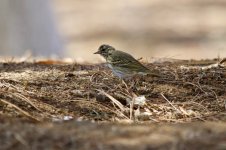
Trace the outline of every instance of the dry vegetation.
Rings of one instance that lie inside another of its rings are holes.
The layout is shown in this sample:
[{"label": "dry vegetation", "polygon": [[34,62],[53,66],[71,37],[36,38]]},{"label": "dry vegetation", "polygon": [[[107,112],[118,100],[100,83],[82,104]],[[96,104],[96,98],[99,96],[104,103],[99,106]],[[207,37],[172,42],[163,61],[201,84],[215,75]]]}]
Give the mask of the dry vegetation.
[{"label": "dry vegetation", "polygon": [[[216,136],[219,134],[225,135],[226,130],[221,130],[217,126],[224,127],[216,124],[207,125],[201,122],[211,121],[225,123],[226,119],[225,114],[226,86],[226,70],[224,66],[224,61],[219,64],[213,65],[218,60],[208,60],[204,61],[182,61],[147,64],[153,71],[161,74],[160,78],[148,76],[142,77],[134,77],[133,79],[122,81],[112,75],[110,70],[106,69],[103,64],[95,65],[65,64],[56,64],[47,61],[31,63],[26,62],[18,63],[0,63],[0,115],[0,136],[3,149],[12,149],[19,148],[30,149],[29,144],[40,138],[48,139],[51,144],[47,144],[44,142],[42,146],[53,146],[58,139],[63,143],[58,143],[59,148],[65,147],[64,141],[73,142],[73,138],[77,139],[78,143],[94,138],[104,140],[102,135],[106,134],[109,141],[115,136],[114,144],[129,146],[116,139],[125,136],[130,140],[130,136],[134,141],[134,144],[139,147],[139,140],[133,136],[135,133],[143,135],[143,130],[149,132],[154,132],[155,128],[166,130],[164,134],[168,136],[164,141],[157,130],[156,137],[163,140],[152,147],[161,148],[167,143],[175,144],[175,139],[179,145],[181,136],[172,135],[174,131],[183,134],[184,127],[186,131],[187,138],[183,137],[183,144],[189,144],[190,140],[200,140],[199,146],[212,143],[202,143],[202,136],[211,135],[205,140],[210,141],[214,138],[219,140],[226,137]],[[196,125],[187,124],[188,126],[183,125],[176,127],[166,124],[161,128],[163,123],[186,123],[189,122],[198,122]],[[97,122],[102,125],[92,124],[85,122],[78,124],[74,121],[86,121]],[[29,133],[33,131],[36,133],[33,138],[29,138]],[[127,133],[126,128],[130,126],[134,130]],[[128,125],[134,122],[140,124],[150,124],[148,125]],[[72,142],[67,148],[75,148]],[[41,136],[48,131],[49,137]],[[39,149],[40,140],[34,148]],[[144,139],[143,147],[147,143],[147,139]],[[192,134],[198,133],[194,130],[200,130],[197,136]],[[214,131],[208,132],[213,125]],[[109,131],[115,132],[114,136],[110,134]],[[84,131],[86,133],[85,137],[81,137]],[[129,135],[121,135],[121,131]],[[78,147],[82,149],[89,149],[90,144],[87,148]],[[190,134],[195,137],[197,138],[189,138]],[[103,125],[103,130],[97,129]],[[98,135],[92,133],[96,130]],[[116,149],[123,148],[115,146]],[[187,135],[187,130],[189,130],[189,135]],[[170,140],[170,136],[175,137]],[[101,148],[99,148],[94,146],[96,150]],[[121,123],[125,125],[117,125]],[[150,129],[146,128],[150,125]],[[199,129],[203,128],[203,132]],[[69,135],[71,139],[67,139]],[[217,129],[221,131],[215,131]]]}]

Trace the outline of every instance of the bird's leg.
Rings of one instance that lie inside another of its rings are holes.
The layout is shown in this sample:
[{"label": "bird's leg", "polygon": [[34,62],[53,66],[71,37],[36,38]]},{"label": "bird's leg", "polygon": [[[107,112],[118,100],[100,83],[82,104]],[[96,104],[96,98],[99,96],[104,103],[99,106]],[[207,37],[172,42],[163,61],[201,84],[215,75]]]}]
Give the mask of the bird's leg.
[{"label": "bird's leg", "polygon": [[130,89],[134,90],[136,85],[136,80],[131,80],[132,84],[131,82]]},{"label": "bird's leg", "polygon": [[133,92],[134,91],[136,90],[136,86],[139,81],[139,76],[135,75],[131,78],[130,82],[131,81],[132,82],[130,86],[130,88]]}]

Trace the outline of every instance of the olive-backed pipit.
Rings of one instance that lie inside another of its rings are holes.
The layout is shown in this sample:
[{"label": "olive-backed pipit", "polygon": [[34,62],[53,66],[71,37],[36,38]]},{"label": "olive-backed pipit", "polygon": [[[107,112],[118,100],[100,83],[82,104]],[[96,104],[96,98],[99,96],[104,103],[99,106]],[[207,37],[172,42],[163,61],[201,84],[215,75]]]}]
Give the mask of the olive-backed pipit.
[{"label": "olive-backed pipit", "polygon": [[99,47],[98,51],[93,54],[99,54],[105,58],[108,66],[113,72],[115,75],[119,77],[124,79],[129,78],[133,76],[138,74],[143,75],[152,74],[150,70],[143,65],[137,60],[132,56],[129,54],[119,50],[116,50],[114,47],[107,45],[104,44]]}]

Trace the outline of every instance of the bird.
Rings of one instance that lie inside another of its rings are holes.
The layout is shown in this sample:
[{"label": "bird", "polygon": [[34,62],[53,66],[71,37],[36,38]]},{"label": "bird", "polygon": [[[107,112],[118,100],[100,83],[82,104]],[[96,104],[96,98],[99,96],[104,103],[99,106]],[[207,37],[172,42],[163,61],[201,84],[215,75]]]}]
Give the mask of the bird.
[{"label": "bird", "polygon": [[136,59],[131,55],[125,52],[118,50],[111,46],[106,44],[104,44],[99,47],[97,52],[93,53],[95,54],[99,54],[103,57],[105,58],[106,62],[108,67],[112,70],[113,74],[122,79],[127,79],[132,77],[136,75],[145,75],[149,74],[153,75],[158,76],[157,74],[153,74],[149,69],[142,64]]}]

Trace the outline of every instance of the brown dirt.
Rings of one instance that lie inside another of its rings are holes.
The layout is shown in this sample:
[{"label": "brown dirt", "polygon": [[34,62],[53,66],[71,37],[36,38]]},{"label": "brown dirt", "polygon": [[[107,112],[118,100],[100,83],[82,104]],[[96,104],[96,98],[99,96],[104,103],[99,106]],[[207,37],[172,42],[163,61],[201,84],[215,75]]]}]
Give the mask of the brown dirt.
[{"label": "brown dirt", "polygon": [[[170,61],[151,64],[147,64],[155,73],[161,73],[161,77],[144,76],[146,77],[137,77],[123,82],[112,75],[110,70],[106,69],[103,64],[95,65],[65,64],[55,64],[47,62],[41,62],[31,63],[27,62],[17,63],[0,63],[0,149],[109,149],[198,149],[206,147],[210,149],[226,149],[225,109],[226,87],[226,70],[223,66],[219,67],[201,68],[217,62],[214,60],[204,60],[202,61]],[[145,105],[134,105],[133,108],[126,104],[136,97],[143,95],[147,98]]]}]

